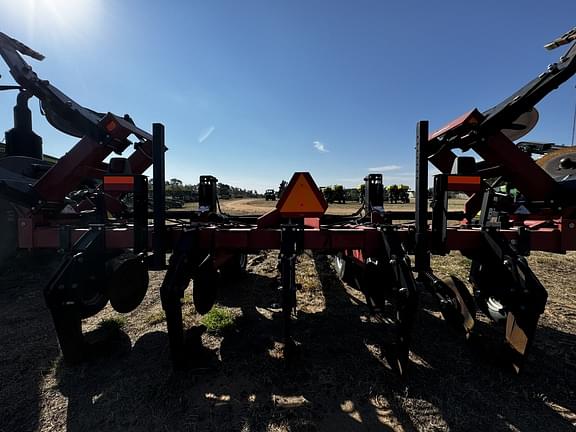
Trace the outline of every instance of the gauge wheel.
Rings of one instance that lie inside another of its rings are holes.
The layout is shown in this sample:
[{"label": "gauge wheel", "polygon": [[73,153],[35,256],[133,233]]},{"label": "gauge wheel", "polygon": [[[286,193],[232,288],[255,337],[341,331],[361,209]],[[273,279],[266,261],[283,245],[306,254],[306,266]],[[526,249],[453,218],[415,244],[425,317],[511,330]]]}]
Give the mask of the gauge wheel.
[{"label": "gauge wheel", "polygon": [[142,258],[130,252],[126,252],[109,260],[106,264],[108,277],[106,283],[107,290],[111,305],[117,312],[126,313],[133,311],[142,301],[146,295],[149,283],[148,269]]},{"label": "gauge wheel", "polygon": [[102,290],[101,287],[106,283],[103,281],[86,279],[84,282],[78,285],[78,291],[75,293],[76,301],[81,319],[84,319],[95,315],[104,309],[104,308],[108,302],[108,298]]},{"label": "gauge wheel", "polygon": [[231,279],[239,276],[246,272],[248,257],[248,255],[244,253],[237,253],[232,256],[219,270],[220,275],[225,279]]}]

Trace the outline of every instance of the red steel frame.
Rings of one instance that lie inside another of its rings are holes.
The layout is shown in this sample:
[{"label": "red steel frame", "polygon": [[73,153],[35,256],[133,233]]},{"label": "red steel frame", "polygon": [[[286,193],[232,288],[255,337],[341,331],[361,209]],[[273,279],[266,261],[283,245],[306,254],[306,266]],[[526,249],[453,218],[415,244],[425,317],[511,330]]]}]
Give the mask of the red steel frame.
[{"label": "red steel frame", "polygon": [[[213,225],[206,225],[201,228],[199,244],[202,248],[215,250],[222,249],[239,249],[249,251],[280,248],[280,229],[251,227],[247,228],[231,228]],[[305,249],[330,251],[351,250],[363,250],[369,255],[381,248],[381,237],[376,228],[367,226],[355,227],[351,226],[346,228],[334,228],[304,229],[303,245]],[[530,231],[530,246],[532,250],[560,253],[576,249],[576,219],[563,219],[556,222],[556,226],[552,228],[544,227]],[[19,218],[19,246],[24,249],[45,248],[59,249],[60,245],[59,234],[61,228],[54,226],[35,226],[33,218]],[[473,249],[480,244],[480,228],[448,227],[448,238],[447,245],[450,250],[458,250]],[[131,226],[125,227],[106,227],[106,245],[112,249],[124,249],[133,247],[133,234]],[[499,231],[509,240],[520,239],[517,229],[503,229]],[[181,234],[181,228],[171,228],[168,233],[169,244],[174,244]],[[72,228],[71,233],[72,242],[76,241],[90,228]],[[410,233],[408,229],[399,229],[399,234],[403,240],[408,240]],[[153,244],[154,231],[149,229],[149,246]],[[526,225],[532,221],[525,221]]]},{"label": "red steel frame", "polygon": [[[133,174],[141,174],[152,165],[153,144],[151,135],[135,126],[129,118],[121,118],[110,113],[103,115],[85,109],[47,82],[40,80],[29,65],[22,58],[18,52],[40,59],[44,57],[18,42],[2,35],[0,53],[9,65],[18,83],[40,98],[49,100],[66,119],[81,117],[83,127],[94,132],[85,136],[42,177],[31,186],[39,199],[38,208],[32,211],[24,211],[19,220],[19,244],[21,248],[59,248],[59,225],[66,223],[74,225],[74,220],[67,221],[42,213],[42,207],[47,203],[62,202],[67,194],[75,189],[87,178],[102,179],[108,168],[103,160],[113,152],[122,153],[130,143],[126,138],[132,134],[140,140],[128,161]],[[461,147],[470,144],[484,159],[491,175],[497,171],[502,172],[532,201],[544,201],[559,194],[559,186],[552,178],[531,160],[530,156],[520,150],[497,129],[489,133],[482,132],[484,126],[502,119],[502,113],[512,113],[511,121],[572,75],[576,67],[576,49],[573,45],[561,62],[518,92],[522,97],[513,96],[489,112],[470,111],[432,135],[429,140],[430,149],[437,148],[428,159],[444,173],[448,173],[456,156],[448,147],[443,146],[442,139],[447,136],[456,137]],[[202,245],[210,248],[241,249],[251,250],[280,247],[277,215],[268,215],[261,223],[246,229],[230,228],[225,225],[213,226],[204,224],[201,236]],[[562,253],[576,248],[573,209],[569,209],[534,217],[534,221],[527,220],[522,223],[529,228],[531,249]],[[336,250],[363,250],[369,253],[382,245],[375,228],[352,226],[342,229],[321,227],[319,218],[313,224],[316,228],[304,230],[304,245],[311,249]],[[461,249],[477,245],[477,229],[448,228],[448,249]],[[124,228],[106,226],[107,245],[111,248],[125,248],[131,246],[132,233],[129,225]],[[480,196],[474,193],[466,205],[466,212],[469,217],[476,214],[480,208]],[[178,228],[172,228],[167,238],[171,244],[178,239]],[[71,230],[72,240],[79,238],[86,229],[76,227]],[[538,221],[542,219],[552,220],[553,227],[538,227]],[[506,237],[512,239],[519,235],[513,230],[501,230]],[[406,239],[409,235],[408,230],[400,229],[399,235]],[[154,243],[154,231],[150,228],[149,243]]]}]

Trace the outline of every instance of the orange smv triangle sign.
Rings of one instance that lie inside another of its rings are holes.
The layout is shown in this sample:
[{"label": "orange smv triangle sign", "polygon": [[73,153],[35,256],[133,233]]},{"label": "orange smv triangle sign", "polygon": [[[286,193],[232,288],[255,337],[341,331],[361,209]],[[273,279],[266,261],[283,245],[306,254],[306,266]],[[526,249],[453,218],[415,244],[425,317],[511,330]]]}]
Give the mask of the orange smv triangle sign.
[{"label": "orange smv triangle sign", "polygon": [[277,204],[276,208],[282,216],[293,217],[311,217],[320,216],[324,214],[328,206],[326,201],[311,176],[308,172],[296,172],[293,176]]}]

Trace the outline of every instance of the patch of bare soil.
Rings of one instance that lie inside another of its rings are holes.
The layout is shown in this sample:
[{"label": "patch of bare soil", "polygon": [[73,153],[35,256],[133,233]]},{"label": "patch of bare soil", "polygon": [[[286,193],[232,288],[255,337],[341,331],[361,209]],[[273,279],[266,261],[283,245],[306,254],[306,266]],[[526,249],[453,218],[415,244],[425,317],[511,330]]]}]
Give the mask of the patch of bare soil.
[{"label": "patch of bare soil", "polygon": [[[221,200],[220,205],[223,212],[234,215],[243,215],[247,214],[254,215],[260,215],[268,212],[275,208],[277,201],[267,201],[264,199],[257,199],[248,198],[244,199]],[[330,204],[326,214],[341,215],[349,215],[358,210],[361,204],[354,202],[348,202],[345,204]],[[414,203],[402,204],[393,204],[385,203],[386,210],[395,211],[405,211],[414,210]],[[449,210],[462,210],[465,200],[459,199],[451,199],[449,202]],[[185,206],[184,210],[197,209],[197,203],[190,203]]]},{"label": "patch of bare soil", "polygon": [[[576,310],[575,255],[559,256],[535,252],[529,261],[549,291],[549,299],[525,373],[517,377],[498,368],[495,348],[504,331],[482,319],[478,325],[482,338],[475,344],[468,344],[445,325],[428,294],[421,295],[421,308],[414,333],[409,376],[403,380],[396,376],[383,358],[382,325],[373,321],[361,301],[363,295],[334,276],[328,256],[303,254],[298,263],[298,313],[294,323],[294,335],[299,347],[297,358],[288,364],[283,357],[276,253],[272,251],[250,256],[247,275],[220,289],[219,304],[237,317],[233,329],[222,334],[201,334],[206,349],[201,366],[185,372],[172,372],[165,325],[158,290],[164,273],[151,272],[151,287],[141,307],[122,317],[110,309],[84,322],[84,329],[93,337],[104,319],[122,324],[122,330],[115,332],[103,352],[81,366],[67,367],[61,360],[49,313],[43,303],[42,287],[54,268],[54,262],[38,259],[15,261],[0,273],[0,431],[166,430],[171,431],[328,431],[385,430],[402,431],[459,430],[567,431],[576,428]],[[433,267],[441,272],[466,277],[468,261],[457,253],[446,257],[434,257]],[[183,302],[187,326],[196,329],[200,320],[187,293]]]}]

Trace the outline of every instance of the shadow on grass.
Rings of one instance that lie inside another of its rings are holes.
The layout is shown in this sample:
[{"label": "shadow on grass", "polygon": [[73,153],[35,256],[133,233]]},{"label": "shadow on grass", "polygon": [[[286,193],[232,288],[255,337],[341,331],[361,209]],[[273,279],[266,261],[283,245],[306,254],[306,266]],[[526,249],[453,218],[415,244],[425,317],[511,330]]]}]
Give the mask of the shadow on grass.
[{"label": "shadow on grass", "polygon": [[58,257],[37,254],[33,255],[24,255],[3,263],[0,274],[0,431],[30,431],[39,429],[39,416],[42,397],[42,386],[43,376],[51,371],[54,359],[58,358],[59,352],[50,314],[44,304],[43,285],[58,265]]},{"label": "shadow on grass", "polygon": [[[574,412],[576,408],[572,383],[576,382],[576,372],[564,360],[563,354],[541,349],[557,340],[567,340],[566,349],[574,345],[574,336],[540,327],[526,373],[518,377],[500,371],[482,352],[455,341],[455,334],[429,311],[434,309],[424,294],[413,340],[413,362],[407,380],[400,380],[380,357],[383,327],[364,318],[368,311],[351,301],[347,289],[337,278],[324,255],[314,255],[326,308],[315,313],[299,312],[294,324],[294,336],[299,345],[297,356],[287,365],[281,355],[282,323],[277,304],[280,298],[276,278],[249,274],[224,292],[220,304],[241,307],[242,314],[233,331],[225,334],[218,349],[209,353],[211,367],[175,373],[171,369],[166,332],[153,332],[142,335],[128,351],[121,343],[106,355],[76,368],[58,367],[59,388],[68,398],[68,430],[192,430],[196,431],[333,430],[445,430],[572,430],[573,426],[550,407],[554,404]],[[498,331],[481,323],[481,332],[487,340],[496,338]],[[266,308],[273,314],[263,314]]]},{"label": "shadow on grass", "polygon": [[554,346],[559,341],[569,339],[572,346],[576,345],[576,336],[545,327],[538,327],[535,341],[524,369],[520,375],[512,374],[503,367],[503,349],[504,329],[478,321],[476,330],[480,337],[473,343],[464,343],[459,335],[447,327],[446,323],[426,311],[422,311],[412,351],[425,361],[425,366],[415,368],[411,377],[410,398],[429,401],[438,411],[451,430],[546,430],[563,431],[574,430],[574,416],[571,421],[554,410],[576,412],[576,395],[570,384],[576,382],[576,368],[565,362],[566,356],[542,349],[546,345]]}]

